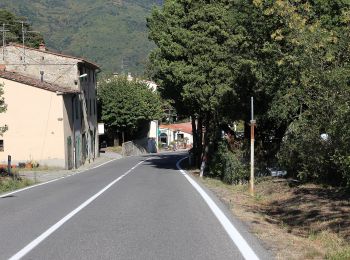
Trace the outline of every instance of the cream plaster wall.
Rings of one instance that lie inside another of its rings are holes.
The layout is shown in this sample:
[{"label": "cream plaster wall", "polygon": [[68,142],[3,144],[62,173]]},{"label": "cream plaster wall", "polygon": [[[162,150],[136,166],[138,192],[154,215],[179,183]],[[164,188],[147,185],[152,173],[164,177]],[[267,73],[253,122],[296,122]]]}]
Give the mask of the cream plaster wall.
[{"label": "cream plaster wall", "polygon": [[8,131],[1,137],[4,141],[4,151],[0,153],[0,160],[2,163],[7,161],[7,156],[11,154],[13,162],[24,162],[30,160],[34,160],[43,165],[45,164],[51,166],[65,167],[65,161],[63,117],[63,97],[59,96],[55,93],[5,79],[0,79],[0,83],[4,85],[4,93],[5,103],[8,104],[7,111],[0,114],[0,125],[8,125]]}]

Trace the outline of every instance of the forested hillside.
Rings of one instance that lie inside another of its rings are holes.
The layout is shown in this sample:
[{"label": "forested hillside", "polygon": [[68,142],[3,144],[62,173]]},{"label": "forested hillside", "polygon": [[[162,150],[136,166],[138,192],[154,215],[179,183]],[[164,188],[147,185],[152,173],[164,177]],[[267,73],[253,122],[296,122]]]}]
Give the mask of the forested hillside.
[{"label": "forested hillside", "polygon": [[101,65],[105,71],[116,72],[125,71],[140,74],[142,73],[148,54],[153,47],[152,43],[147,40],[147,34],[145,18],[150,12],[153,5],[161,4],[163,0],[40,0],[34,1],[12,0],[1,0],[0,7],[21,16],[27,17],[29,21],[33,23],[33,28],[39,31],[44,36],[46,43],[49,48],[64,52],[70,54],[85,57]]}]

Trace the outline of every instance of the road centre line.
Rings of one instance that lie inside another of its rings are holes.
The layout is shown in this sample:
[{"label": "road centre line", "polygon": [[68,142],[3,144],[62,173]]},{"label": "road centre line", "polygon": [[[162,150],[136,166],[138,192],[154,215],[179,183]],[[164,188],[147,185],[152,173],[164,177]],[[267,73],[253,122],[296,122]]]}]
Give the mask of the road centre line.
[{"label": "road centre line", "polygon": [[248,260],[259,260],[258,256],[254,252],[247,242],[222,211],[204,190],[180,167],[180,163],[189,157],[185,157],[178,161],[176,165],[178,169],[190,183],[194,187],[204,200],[221,224],[231,239],[237,247],[241,253],[244,258]]},{"label": "road centre line", "polygon": [[83,209],[86,207],[115,184],[130,173],[137,167],[144,162],[152,158],[148,158],[148,159],[142,161],[137,164],[122,175],[117,178],[106,186],[101,190],[84,202],[79,206],[64,217],[52,226],[39,236],[32,241],[22,249],[10,258],[8,259],[11,260],[19,260],[31,251],[36,247],[43,241],[53,233],[64,224]]},{"label": "road centre line", "polygon": [[86,172],[90,170],[95,169],[112,162],[117,160],[119,159],[115,159],[111,160],[96,166],[92,168],[81,171],[76,172],[62,177],[59,177],[57,178],[46,182],[40,183],[33,185],[20,189],[7,193],[0,195],[0,198],[5,198],[14,194],[27,190],[35,188],[39,186],[40,186],[55,182],[62,179],[66,178],[82,173]]}]

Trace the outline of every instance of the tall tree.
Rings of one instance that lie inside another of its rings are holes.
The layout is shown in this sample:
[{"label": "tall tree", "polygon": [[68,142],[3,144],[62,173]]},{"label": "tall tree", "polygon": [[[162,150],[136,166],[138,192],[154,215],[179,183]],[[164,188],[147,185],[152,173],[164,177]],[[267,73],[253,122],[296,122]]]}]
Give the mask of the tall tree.
[{"label": "tall tree", "polygon": [[152,92],[145,83],[134,80],[129,82],[126,77],[114,77],[112,78],[103,80],[99,86],[98,91],[98,96],[102,111],[102,119],[106,124],[109,131],[112,132],[116,142],[118,137],[118,132],[121,132],[124,140],[125,133],[128,133],[128,138],[132,137],[141,126],[142,128],[147,121],[161,119],[163,115],[161,99],[157,92]]},{"label": "tall tree", "polygon": [[148,20],[149,38],[155,42],[158,48],[151,55],[151,66],[154,78],[160,83],[162,94],[167,98],[174,99],[176,107],[181,111],[186,111],[193,119],[194,149],[197,156],[197,164],[200,160],[202,152],[202,123],[205,127],[205,145],[207,149],[212,137],[216,134],[218,126],[223,118],[223,114],[219,113],[224,97],[228,95],[234,97],[234,93],[231,88],[232,76],[228,62],[227,55],[232,39],[231,35],[232,22],[227,11],[228,3],[224,1],[190,1],[186,0],[178,1],[166,1],[161,9],[154,9],[152,15]]}]

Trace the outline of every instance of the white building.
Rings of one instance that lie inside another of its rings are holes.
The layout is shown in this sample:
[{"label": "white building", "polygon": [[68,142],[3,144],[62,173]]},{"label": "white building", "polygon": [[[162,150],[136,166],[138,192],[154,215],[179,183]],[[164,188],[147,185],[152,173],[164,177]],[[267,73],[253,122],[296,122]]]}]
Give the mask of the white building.
[{"label": "white building", "polygon": [[159,128],[159,137],[161,144],[169,146],[172,142],[182,143],[186,144],[187,147],[193,145],[193,141],[192,126],[191,122],[186,122],[188,123],[183,123],[164,125],[160,125]]}]

